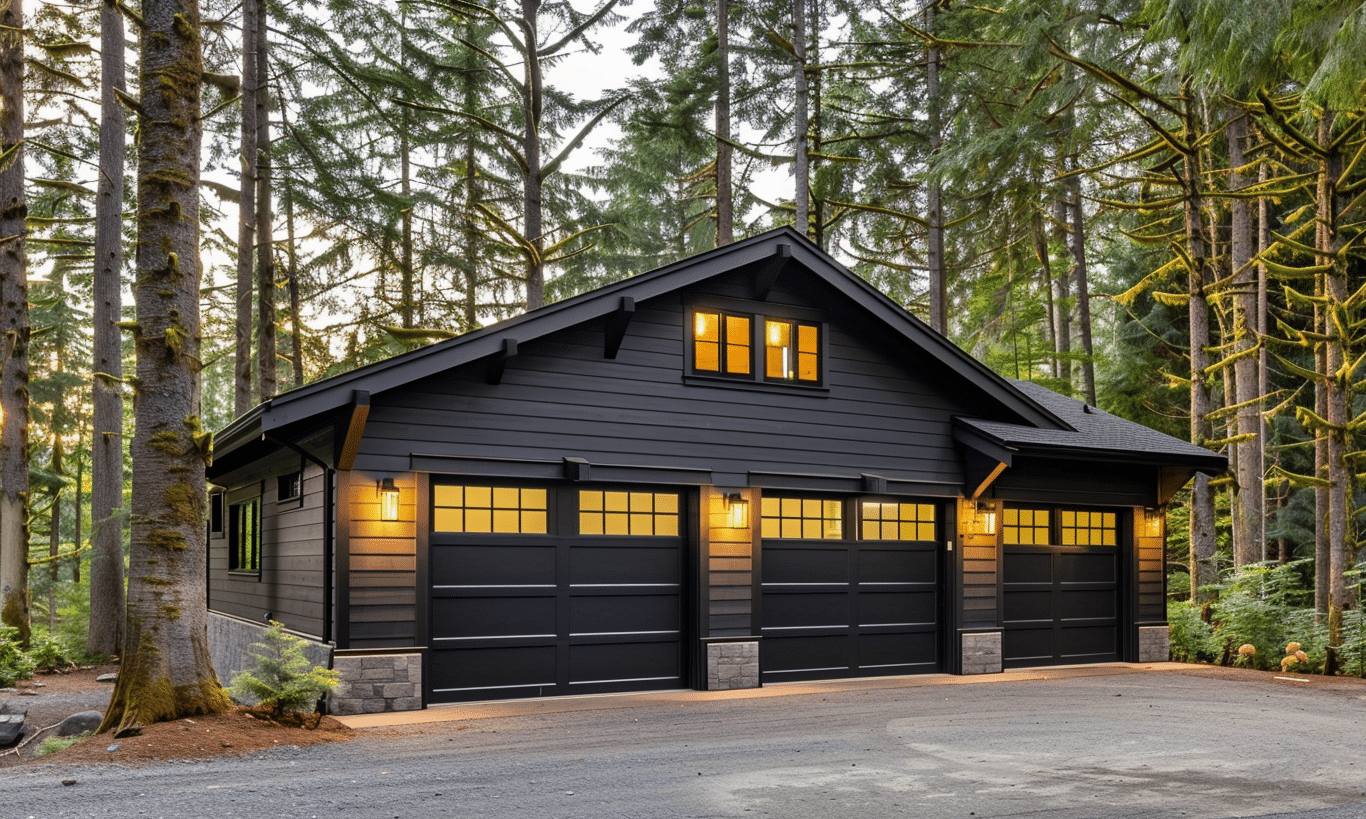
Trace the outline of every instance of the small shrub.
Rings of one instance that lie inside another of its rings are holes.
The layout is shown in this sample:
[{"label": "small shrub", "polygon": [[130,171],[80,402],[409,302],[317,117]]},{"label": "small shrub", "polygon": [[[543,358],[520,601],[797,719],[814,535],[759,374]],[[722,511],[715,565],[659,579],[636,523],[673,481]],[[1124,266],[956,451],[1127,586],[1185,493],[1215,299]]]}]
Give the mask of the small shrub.
[{"label": "small shrub", "polygon": [[89,732],[67,737],[51,736],[41,742],[34,752],[34,757],[40,757],[60,751],[79,743],[92,736]]},{"label": "small shrub", "polygon": [[52,671],[73,666],[73,661],[69,658],[67,648],[59,638],[52,636],[39,636],[31,640],[30,648],[28,654],[36,669],[42,671]]},{"label": "small shrub", "polygon": [[16,681],[29,678],[35,670],[35,663],[23,649],[20,643],[18,630],[14,627],[0,626],[0,687],[12,687]]},{"label": "small shrub", "polygon": [[237,697],[249,696],[258,699],[261,704],[272,709],[273,716],[278,719],[288,712],[296,712],[311,705],[321,696],[336,686],[340,679],[338,672],[317,666],[312,666],[304,654],[305,640],[285,632],[282,623],[272,621],[262,641],[252,644],[248,650],[255,660],[253,667],[234,675],[229,691]]},{"label": "small shrub", "polygon": [[1167,607],[1167,615],[1170,631],[1170,639],[1172,659],[1178,662],[1213,662],[1218,658],[1222,650],[1222,646],[1214,636],[1211,626],[1201,618],[1200,610],[1187,602],[1170,602]]}]

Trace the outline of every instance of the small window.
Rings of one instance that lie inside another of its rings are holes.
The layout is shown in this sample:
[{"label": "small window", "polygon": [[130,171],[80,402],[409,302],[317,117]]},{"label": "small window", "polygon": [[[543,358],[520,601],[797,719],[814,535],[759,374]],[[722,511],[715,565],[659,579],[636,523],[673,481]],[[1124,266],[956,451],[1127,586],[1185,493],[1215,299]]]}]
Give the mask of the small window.
[{"label": "small window", "polygon": [[765,319],[765,376],[767,380],[798,381],[815,383],[820,381],[819,352],[819,327],[814,324],[770,317]]},{"label": "small window", "polygon": [[279,476],[277,480],[278,491],[277,500],[281,502],[302,499],[302,472],[295,472],[285,475]]},{"label": "small window", "polygon": [[679,499],[677,494],[669,493],[582,490],[579,494],[579,526],[581,535],[636,536],[677,536],[679,532]]},{"label": "small window", "polygon": [[1061,545],[1104,546],[1116,546],[1117,516],[1112,512],[1059,510],[1058,514],[1060,527]]},{"label": "small window", "polygon": [[223,492],[212,492],[209,497],[209,533],[211,537],[219,538],[223,537],[226,512],[225,503],[226,497]]},{"label": "small window", "polygon": [[234,504],[230,508],[229,570],[233,572],[248,573],[259,573],[261,553],[260,518],[260,502],[258,497],[243,502]]},{"label": "small window", "polygon": [[751,317],[715,311],[698,310],[694,314],[693,340],[694,348],[694,369],[701,372],[731,375],[750,375],[752,371],[751,363],[752,321]]},{"label": "small window", "polygon": [[1006,508],[1003,512],[1003,533],[1004,543],[1008,545],[1048,545],[1050,541],[1050,511],[1045,509],[1028,509]]},{"label": "small window", "polygon": [[839,539],[843,538],[842,515],[842,503],[839,499],[817,498],[790,498],[764,497],[761,502],[761,533],[763,538],[782,539]]},{"label": "small window", "polygon": [[864,501],[862,505],[862,538],[869,540],[935,541],[935,505],[928,504]]},{"label": "small window", "polygon": [[547,533],[547,490],[539,488],[434,485],[433,531],[438,532],[461,533],[542,534]]}]

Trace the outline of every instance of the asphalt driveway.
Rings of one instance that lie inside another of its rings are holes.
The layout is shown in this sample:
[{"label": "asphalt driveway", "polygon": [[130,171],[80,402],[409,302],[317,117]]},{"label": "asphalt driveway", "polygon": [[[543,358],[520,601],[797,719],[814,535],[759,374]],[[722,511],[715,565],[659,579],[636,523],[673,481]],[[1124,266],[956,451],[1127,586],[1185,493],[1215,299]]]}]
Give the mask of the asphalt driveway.
[{"label": "asphalt driveway", "polygon": [[1330,680],[1165,664],[1153,666],[1112,665],[967,678],[941,676],[777,686],[749,692],[677,692],[446,707],[401,717],[348,719],[363,735],[353,743],[272,751],[261,759],[175,764],[144,768],[35,766],[0,781],[0,816],[30,817],[489,817],[781,817],[785,819],[864,817],[1209,817],[1289,815],[1322,819],[1366,816],[1366,684],[1356,680]]}]

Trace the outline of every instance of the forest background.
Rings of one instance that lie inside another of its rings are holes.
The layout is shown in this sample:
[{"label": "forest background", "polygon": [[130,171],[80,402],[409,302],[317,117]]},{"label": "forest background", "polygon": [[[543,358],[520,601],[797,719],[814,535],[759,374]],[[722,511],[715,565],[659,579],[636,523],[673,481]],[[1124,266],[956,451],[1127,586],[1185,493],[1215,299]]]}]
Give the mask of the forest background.
[{"label": "forest background", "polygon": [[[1366,338],[1366,4],[1360,0],[933,0],[660,0],[652,6],[617,0],[324,0],[205,0],[195,33],[204,64],[193,81],[204,134],[196,182],[201,266],[196,442],[270,395],[787,223],[1004,376],[1032,381],[1230,456],[1227,475],[1199,478],[1168,507],[1168,585],[1177,658],[1365,674],[1360,555]],[[118,1],[40,3],[24,17],[18,0],[0,0],[0,305],[5,332],[0,459],[0,637],[50,659],[119,653],[132,472],[125,434],[140,376],[123,376],[142,326],[123,305],[134,288],[134,153],[150,117],[137,61],[157,33],[149,12]],[[624,65],[599,44],[611,31],[634,67],[598,96],[571,94],[587,57]]]}]

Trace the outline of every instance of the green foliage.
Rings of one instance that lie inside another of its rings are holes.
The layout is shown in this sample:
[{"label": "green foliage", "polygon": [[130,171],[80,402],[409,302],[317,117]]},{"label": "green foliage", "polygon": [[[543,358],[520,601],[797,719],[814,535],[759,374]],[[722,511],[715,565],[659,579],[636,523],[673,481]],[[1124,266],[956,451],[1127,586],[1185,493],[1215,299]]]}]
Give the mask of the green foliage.
[{"label": "green foliage", "polygon": [[67,737],[51,736],[43,740],[34,752],[34,757],[40,757],[60,751],[79,743],[91,737],[89,732]]},{"label": "green foliage", "polygon": [[[1172,626],[1173,654],[1177,653],[1178,632],[1185,659],[1236,661],[1238,665],[1265,670],[1281,670],[1286,647],[1291,642],[1298,642],[1310,659],[1289,667],[1298,672],[1322,671],[1327,647],[1326,627],[1315,622],[1312,585],[1313,562],[1306,559],[1282,564],[1257,564],[1244,567],[1213,588],[1218,594],[1218,600],[1211,605],[1209,624],[1192,625],[1191,618],[1200,619],[1195,609],[1175,603],[1169,607],[1169,621]],[[1244,645],[1254,646],[1256,654],[1239,655],[1238,648]],[[1208,637],[1202,636],[1200,625],[1208,630]]]},{"label": "green foliage", "polygon": [[29,678],[35,669],[35,664],[21,646],[18,629],[8,626],[0,626],[0,687],[9,687],[19,680]]},{"label": "green foliage", "polygon": [[74,662],[69,658],[67,648],[61,639],[49,635],[33,637],[28,654],[30,659],[38,670],[51,671],[72,666]]},{"label": "green foliage", "polygon": [[340,679],[339,672],[311,665],[304,654],[305,640],[285,632],[282,623],[272,620],[263,640],[251,645],[249,652],[255,659],[254,667],[234,675],[229,691],[236,697],[253,697],[273,709],[274,716],[278,717],[289,711],[297,711],[312,704],[321,696],[336,686]]},{"label": "green foliage", "polygon": [[1170,631],[1170,643],[1172,660],[1178,662],[1199,662],[1208,663],[1216,661],[1222,653],[1223,645],[1215,638],[1212,627],[1201,618],[1200,610],[1187,602],[1171,601],[1167,607],[1167,615]]}]

